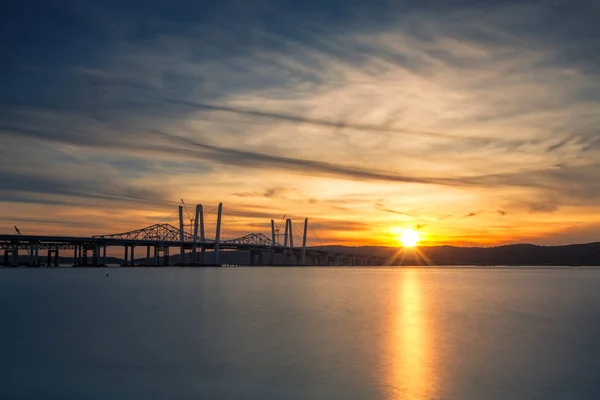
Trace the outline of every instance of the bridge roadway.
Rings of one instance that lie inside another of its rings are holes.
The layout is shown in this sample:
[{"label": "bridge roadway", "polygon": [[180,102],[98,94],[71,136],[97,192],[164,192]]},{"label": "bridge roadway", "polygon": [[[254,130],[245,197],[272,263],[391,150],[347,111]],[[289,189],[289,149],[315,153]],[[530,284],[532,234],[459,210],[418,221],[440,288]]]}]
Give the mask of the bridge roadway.
[{"label": "bridge roadway", "polygon": [[[71,250],[72,266],[106,266],[107,249],[113,247],[123,247],[124,253],[122,266],[145,265],[159,266],[176,265],[196,266],[219,265],[219,252],[243,251],[249,253],[248,265],[336,265],[343,266],[366,265],[383,265],[385,261],[380,257],[368,257],[342,253],[336,253],[321,249],[286,246],[272,241],[262,234],[250,234],[243,237],[219,242],[214,240],[192,241],[137,239],[126,237],[105,237],[101,236],[89,237],[21,235],[0,235],[0,250],[4,251],[3,265],[8,266],[26,265],[33,266],[58,266],[60,252]],[[145,257],[135,260],[135,248],[145,248],[146,252]],[[173,248],[180,250],[177,263],[172,263],[174,258],[170,254]],[[205,253],[212,253],[213,262],[209,264],[205,262]],[[46,261],[42,262],[44,254],[40,255],[40,251],[46,251]]]}]

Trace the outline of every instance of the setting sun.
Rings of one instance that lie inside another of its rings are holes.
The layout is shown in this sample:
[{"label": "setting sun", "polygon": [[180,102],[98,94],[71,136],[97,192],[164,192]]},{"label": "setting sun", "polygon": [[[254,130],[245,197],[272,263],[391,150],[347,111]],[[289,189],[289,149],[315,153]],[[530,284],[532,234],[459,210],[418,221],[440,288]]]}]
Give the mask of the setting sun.
[{"label": "setting sun", "polygon": [[402,246],[407,247],[414,247],[418,245],[420,238],[419,232],[416,231],[411,229],[404,229],[403,231],[402,229],[400,236],[397,237],[397,239]]}]

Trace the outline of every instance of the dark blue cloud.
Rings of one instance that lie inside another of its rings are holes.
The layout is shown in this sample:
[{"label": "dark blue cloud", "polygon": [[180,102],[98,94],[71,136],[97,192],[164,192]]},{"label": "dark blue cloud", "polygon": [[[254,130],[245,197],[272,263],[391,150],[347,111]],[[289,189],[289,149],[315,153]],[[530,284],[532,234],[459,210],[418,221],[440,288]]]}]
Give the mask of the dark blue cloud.
[{"label": "dark blue cloud", "polygon": [[[116,50],[128,44],[140,48],[155,46],[158,39],[167,36],[194,38],[189,54],[189,61],[210,59],[217,60],[262,49],[290,52],[289,43],[293,41],[356,63],[375,55],[403,65],[420,68],[419,60],[399,54],[389,54],[363,44],[353,45],[322,39],[344,33],[376,32],[399,26],[416,37],[431,34],[420,28],[421,21],[410,19],[415,14],[433,15],[441,21],[458,21],[455,32],[458,37],[476,38],[481,43],[495,44],[500,37],[459,25],[466,18],[484,18],[497,23],[517,36],[550,44],[560,50],[548,62],[597,72],[600,59],[600,29],[595,19],[599,11],[595,1],[543,2],[491,1],[428,2],[396,1],[234,1],[95,1],[11,1],[1,14],[0,25],[2,53],[0,106],[2,110],[26,107],[46,107],[83,109],[89,111],[110,108],[141,108],[146,103],[138,97],[151,89],[142,83],[80,73],[86,69],[105,71],[111,69]],[[162,91],[185,98],[192,93],[192,89],[205,84],[201,76],[190,76],[180,72],[164,72],[161,77],[164,84]],[[206,94],[208,99],[218,98],[221,92],[243,89],[245,85],[285,85],[285,81],[242,82],[232,77],[231,85]],[[109,94],[115,86],[129,90],[119,92],[118,98]],[[308,72],[299,78],[310,81],[319,79]],[[458,66],[463,60],[451,59]]]},{"label": "dark blue cloud", "polygon": [[[330,75],[323,75],[319,56],[324,54],[345,65],[360,66],[375,58],[401,66],[415,73],[428,74],[433,58],[454,69],[480,66],[476,62],[441,48],[425,49],[418,55],[399,52],[368,41],[352,40],[357,36],[397,31],[425,42],[438,40],[437,35],[451,34],[453,39],[474,42],[489,49],[501,45],[551,49],[550,55],[535,63],[573,69],[592,76],[598,73],[600,62],[600,31],[596,19],[600,9],[596,1],[431,1],[427,2],[334,0],[310,1],[118,1],[11,1],[0,14],[0,43],[2,50],[0,69],[0,135],[56,142],[111,150],[132,143],[144,143],[131,148],[150,148],[148,130],[154,128],[169,131],[189,115],[198,113],[198,107],[181,107],[184,103],[204,105],[203,117],[214,118],[218,111],[241,114],[248,118],[315,124],[331,128],[358,127],[369,125],[306,118],[299,109],[291,113],[276,113],[255,108],[213,106],[231,96],[253,90],[279,88],[293,96],[298,89],[298,82],[316,85],[333,85]],[[325,163],[251,152],[222,151],[217,146],[202,155],[210,162],[227,162],[227,158],[238,157],[238,165],[247,166],[246,159],[258,158],[262,165],[270,163],[354,177],[387,179],[388,175]],[[149,169],[143,160],[111,161],[112,165],[134,176]],[[32,175],[22,175],[23,181],[44,190],[76,194],[69,182],[46,187]],[[298,61],[300,67],[269,58],[250,65],[247,60],[260,59],[266,51]],[[597,100],[598,93],[591,88],[575,94],[580,99]],[[449,28],[442,32],[428,25],[433,21]],[[552,148],[556,150],[571,142],[557,141]],[[404,180],[391,173],[391,181]],[[372,131],[395,131],[384,127]],[[165,144],[151,144],[163,150]]]}]

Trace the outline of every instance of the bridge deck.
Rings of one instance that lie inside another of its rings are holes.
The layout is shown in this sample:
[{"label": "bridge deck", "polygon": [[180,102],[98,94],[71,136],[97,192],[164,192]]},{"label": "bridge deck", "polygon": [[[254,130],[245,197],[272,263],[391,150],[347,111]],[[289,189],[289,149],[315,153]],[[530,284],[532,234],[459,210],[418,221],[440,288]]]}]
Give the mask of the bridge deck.
[{"label": "bridge deck", "polygon": [[[288,263],[294,265],[374,265],[383,263],[370,257],[334,252],[322,249],[295,247],[286,247],[278,243],[270,244],[251,242],[245,242],[238,239],[222,241],[219,245],[213,240],[208,240],[195,242],[187,241],[158,240],[94,237],[59,236],[39,235],[0,235],[0,250],[4,251],[4,265],[19,265],[19,258],[25,256],[24,249],[28,253],[28,265],[41,265],[39,250],[48,251],[48,255],[46,265],[58,265],[59,250],[75,250],[72,254],[74,266],[93,265],[104,265],[106,258],[106,249],[113,247],[124,247],[124,266],[135,264],[133,248],[140,247],[147,249],[146,257],[152,265],[169,265],[170,256],[169,249],[174,248],[180,249],[179,255],[197,260],[189,262],[195,265],[204,264],[196,259],[196,254],[208,250],[218,255],[218,251],[250,251],[250,265],[272,265],[275,254],[283,254],[284,260],[293,260]],[[270,261],[261,256],[264,253],[272,254]],[[92,252],[92,256],[88,258],[88,251]],[[258,263],[254,262],[257,254]],[[155,250],[151,256],[150,249]],[[159,259],[166,260],[161,264]]]}]

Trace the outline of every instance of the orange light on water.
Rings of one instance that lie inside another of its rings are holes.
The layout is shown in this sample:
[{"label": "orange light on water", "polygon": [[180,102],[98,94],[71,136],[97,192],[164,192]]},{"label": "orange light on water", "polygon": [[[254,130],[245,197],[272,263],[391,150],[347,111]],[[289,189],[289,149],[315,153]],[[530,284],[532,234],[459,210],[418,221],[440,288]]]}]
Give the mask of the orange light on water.
[{"label": "orange light on water", "polygon": [[390,317],[391,335],[389,339],[387,353],[387,362],[388,368],[384,376],[384,385],[387,389],[387,399],[396,399],[419,400],[436,398],[437,380],[434,369],[434,356],[432,352],[432,343],[431,330],[428,318],[425,300],[422,293],[419,272],[414,270],[408,270],[403,272],[398,282],[398,294],[397,301],[390,307]]}]

